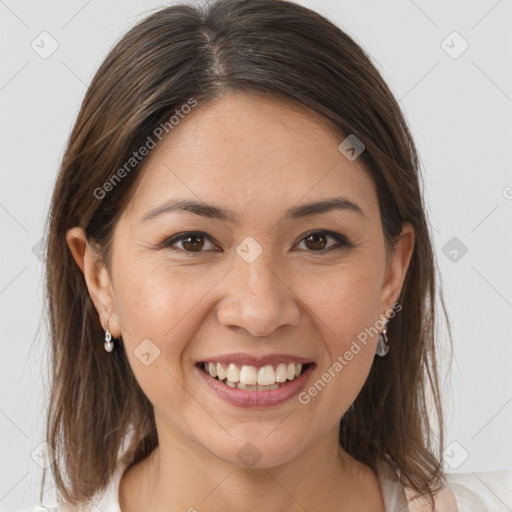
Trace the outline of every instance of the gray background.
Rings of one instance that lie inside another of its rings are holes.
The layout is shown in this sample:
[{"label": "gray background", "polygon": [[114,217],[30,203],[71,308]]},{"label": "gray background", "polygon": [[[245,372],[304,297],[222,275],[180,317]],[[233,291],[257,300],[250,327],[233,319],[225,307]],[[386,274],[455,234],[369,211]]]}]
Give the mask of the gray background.
[{"label": "gray background", "polygon": [[[454,334],[454,361],[450,370],[444,363],[443,384],[446,395],[447,432],[446,471],[473,472],[512,467],[510,434],[512,422],[511,347],[512,317],[512,155],[510,150],[512,137],[512,2],[504,0],[458,1],[316,1],[300,2],[328,16],[357,40],[370,54],[404,110],[420,152],[425,179],[425,194],[433,229],[435,249]],[[0,309],[2,333],[0,364],[0,510],[16,510],[36,504],[40,472],[45,395],[43,376],[46,333],[42,316],[42,263],[37,256],[52,187],[65,144],[90,79],[113,43],[142,17],[168,2],[75,0],[66,2],[0,0],[0,105],[3,121],[0,126],[1,176],[0,203],[1,262],[0,269]],[[54,43],[59,47],[44,59]],[[444,328],[440,328],[441,342],[446,339]]]}]

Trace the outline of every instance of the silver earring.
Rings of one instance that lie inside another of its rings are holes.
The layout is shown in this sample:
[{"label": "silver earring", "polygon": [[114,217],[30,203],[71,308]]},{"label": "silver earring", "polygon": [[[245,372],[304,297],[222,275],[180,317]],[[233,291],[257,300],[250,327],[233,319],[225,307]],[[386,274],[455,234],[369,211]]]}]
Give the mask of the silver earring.
[{"label": "silver earring", "polygon": [[113,351],[114,345],[114,341],[113,343],[112,338],[108,325],[108,319],[106,323],[105,340],[104,347],[107,352],[109,353]]},{"label": "silver earring", "polygon": [[[383,323],[384,323],[384,327],[383,331],[379,335],[378,343],[377,344],[376,355],[383,357],[384,356],[389,352],[389,345],[387,336],[387,332],[386,325],[388,321],[384,316]],[[383,316],[385,315],[381,315],[381,319]]]}]

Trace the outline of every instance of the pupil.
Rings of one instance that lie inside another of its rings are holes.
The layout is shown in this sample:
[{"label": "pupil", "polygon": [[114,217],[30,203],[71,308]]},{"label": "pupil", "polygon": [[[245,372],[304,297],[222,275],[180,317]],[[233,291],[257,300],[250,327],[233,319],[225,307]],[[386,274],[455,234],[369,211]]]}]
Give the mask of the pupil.
[{"label": "pupil", "polygon": [[[199,246],[193,244],[189,244],[189,240],[201,241],[202,237],[199,235],[193,235],[183,239],[183,245],[187,250],[189,249],[194,252],[196,252],[202,248],[203,244],[204,243],[200,243]],[[192,247],[189,246],[192,245]]]},{"label": "pupil", "polygon": [[[325,245],[326,238],[323,234],[319,233],[315,233],[308,236],[306,240],[309,241],[313,241],[313,245],[316,245],[316,247],[311,247],[314,249],[323,249]],[[318,246],[318,239],[322,240],[321,241],[319,245],[321,246]],[[315,242],[316,239],[316,244]]]}]

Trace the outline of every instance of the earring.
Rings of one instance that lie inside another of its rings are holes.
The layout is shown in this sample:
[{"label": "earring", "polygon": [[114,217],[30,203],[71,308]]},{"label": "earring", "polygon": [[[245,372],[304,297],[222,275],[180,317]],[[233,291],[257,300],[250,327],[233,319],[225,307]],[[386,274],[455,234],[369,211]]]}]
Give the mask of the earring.
[{"label": "earring", "polygon": [[383,318],[384,329],[379,335],[378,343],[377,344],[376,355],[383,357],[388,353],[389,349],[389,345],[387,336],[387,332],[386,325],[388,321],[382,314],[381,319]]},{"label": "earring", "polygon": [[108,319],[106,323],[105,340],[104,347],[107,352],[109,353],[113,351],[114,345],[114,341],[113,343],[112,338],[108,325]]}]

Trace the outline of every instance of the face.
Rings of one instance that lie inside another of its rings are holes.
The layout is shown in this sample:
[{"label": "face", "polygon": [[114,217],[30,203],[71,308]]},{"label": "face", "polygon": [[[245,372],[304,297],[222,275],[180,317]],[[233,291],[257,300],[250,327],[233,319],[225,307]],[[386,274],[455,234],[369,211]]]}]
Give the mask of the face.
[{"label": "face", "polygon": [[[375,186],[360,159],[350,161],[337,149],[342,139],[319,116],[279,100],[232,93],[220,100],[197,105],[147,157],[140,184],[116,226],[113,237],[110,272],[85,261],[86,280],[103,325],[109,317],[112,336],[121,336],[134,376],[153,405],[159,431],[180,438],[231,464],[243,465],[240,448],[262,454],[259,465],[269,467],[294,459],[333,429],[361,390],[373,363],[377,340],[374,329],[363,344],[361,333],[375,326],[381,331],[380,314],[389,313],[400,292],[412,250],[413,232],[407,224],[394,252],[386,254]],[[234,379],[241,369],[245,382],[286,377],[277,389],[254,391],[233,388],[204,373],[201,362],[220,363]],[[302,206],[336,199],[338,204],[322,210]],[[170,205],[178,201],[197,202],[201,208],[179,209]],[[289,365],[302,362],[304,374],[294,379]]]}]

